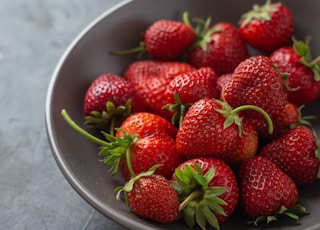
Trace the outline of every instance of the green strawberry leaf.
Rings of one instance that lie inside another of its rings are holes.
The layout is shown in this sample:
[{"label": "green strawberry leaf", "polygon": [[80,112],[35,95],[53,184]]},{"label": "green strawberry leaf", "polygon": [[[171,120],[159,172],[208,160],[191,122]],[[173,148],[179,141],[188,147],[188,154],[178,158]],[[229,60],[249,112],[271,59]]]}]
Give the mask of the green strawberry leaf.
[{"label": "green strawberry leaf", "polygon": [[268,216],[260,216],[255,219],[256,220],[251,220],[246,223],[250,224],[254,224],[256,226],[261,222],[265,222],[269,223],[273,221],[278,221],[277,216],[282,215],[289,217],[289,218],[294,220],[297,221],[299,220],[300,216],[309,214],[304,206],[300,205],[301,204],[297,204],[292,207],[288,209],[283,205],[281,205],[279,210],[272,215]]}]

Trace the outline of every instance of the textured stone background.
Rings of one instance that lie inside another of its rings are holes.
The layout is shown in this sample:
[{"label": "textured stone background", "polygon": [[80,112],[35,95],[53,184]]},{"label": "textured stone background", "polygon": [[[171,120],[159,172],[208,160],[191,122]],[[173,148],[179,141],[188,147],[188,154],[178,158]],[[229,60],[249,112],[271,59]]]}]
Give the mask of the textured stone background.
[{"label": "textured stone background", "polygon": [[88,23],[105,10],[120,0],[0,0],[0,110],[1,114],[0,125],[0,230],[10,230],[23,229],[27,230],[58,229],[111,229],[122,230],[123,228],[112,222],[91,207],[72,189],[59,170],[51,154],[47,141],[44,122],[44,115],[45,99],[48,85],[55,66],[63,52],[74,38]]}]

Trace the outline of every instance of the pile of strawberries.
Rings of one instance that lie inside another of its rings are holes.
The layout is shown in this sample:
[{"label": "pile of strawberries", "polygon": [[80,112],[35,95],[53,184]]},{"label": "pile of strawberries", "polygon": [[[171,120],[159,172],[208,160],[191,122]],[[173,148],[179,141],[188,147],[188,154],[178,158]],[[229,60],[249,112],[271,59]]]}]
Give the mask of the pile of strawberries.
[{"label": "pile of strawberries", "polygon": [[[181,22],[163,19],[154,22],[144,33],[144,38],[139,47],[129,50],[112,52],[118,56],[139,51],[147,54],[147,58],[138,60],[130,64],[121,76],[111,73],[106,73],[96,78],[87,90],[84,101],[85,122],[88,128],[100,130],[104,139],[99,138],[82,129],[73,122],[64,109],[61,114],[75,130],[101,146],[99,154],[104,163],[111,166],[112,176],[120,173],[126,183],[115,189],[117,199],[125,199],[133,212],[142,217],[161,223],[168,223],[182,218],[190,228],[197,225],[204,229],[209,225],[218,230],[220,222],[226,221],[238,206],[253,224],[273,221],[283,214],[298,221],[300,215],[307,214],[306,208],[297,203],[299,198],[299,187],[312,186],[319,177],[320,153],[319,142],[308,118],[301,115],[301,108],[317,99],[320,94],[320,60],[311,58],[308,37],[305,43],[294,38],[294,22],[290,10],[282,4],[267,1],[263,6],[255,6],[240,18],[238,27],[227,22],[219,22],[211,26],[211,19],[190,21],[186,12]],[[249,47],[261,51],[259,55],[250,55]]]}]

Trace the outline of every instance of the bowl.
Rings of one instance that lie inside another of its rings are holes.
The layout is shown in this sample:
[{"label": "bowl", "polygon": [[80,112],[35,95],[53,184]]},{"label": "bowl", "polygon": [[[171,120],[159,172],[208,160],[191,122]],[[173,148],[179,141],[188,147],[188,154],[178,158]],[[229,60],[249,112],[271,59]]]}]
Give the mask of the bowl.
[{"label": "bowl", "polygon": [[[78,134],[65,122],[60,113],[62,109],[66,109],[75,122],[84,128],[83,100],[87,86],[99,75],[106,72],[115,73],[121,75],[130,62],[136,60],[136,56],[119,56],[111,55],[109,51],[126,47],[135,47],[141,39],[141,34],[153,21],[164,18],[180,20],[183,12],[188,11],[190,16],[204,18],[211,16],[212,22],[227,21],[236,24],[240,16],[256,3],[261,4],[265,1],[251,0],[234,1],[230,0],[203,0],[197,2],[193,0],[126,0],[119,3],[99,16],[78,35],[62,56],[54,72],[48,89],[45,112],[47,133],[48,138],[53,155],[60,169],[67,180],[76,191],[91,205],[107,217],[128,229],[150,230],[155,229],[172,229],[181,230],[188,229],[184,223],[178,221],[168,225],[163,225],[142,219],[133,214],[124,203],[116,201],[113,189],[118,186],[123,184],[123,180],[118,176],[110,176],[107,166],[100,161],[98,154],[98,146]],[[320,20],[319,8],[320,10],[320,1],[308,0],[284,0],[281,2],[292,11],[296,26],[296,36],[302,39],[307,35],[313,36],[312,48],[315,55],[320,53],[320,32],[316,25]],[[301,198],[299,202],[307,207],[311,214],[302,218],[298,223],[286,221],[268,225],[269,229],[320,229],[320,220],[318,216],[318,209],[320,205],[320,182],[309,188],[301,189]],[[255,229],[245,223],[244,217],[236,210],[232,217],[221,225],[221,229]],[[318,100],[312,104],[307,106],[304,111],[310,114],[318,115],[320,111],[320,101]],[[314,127],[320,134],[320,121],[314,120]]]}]

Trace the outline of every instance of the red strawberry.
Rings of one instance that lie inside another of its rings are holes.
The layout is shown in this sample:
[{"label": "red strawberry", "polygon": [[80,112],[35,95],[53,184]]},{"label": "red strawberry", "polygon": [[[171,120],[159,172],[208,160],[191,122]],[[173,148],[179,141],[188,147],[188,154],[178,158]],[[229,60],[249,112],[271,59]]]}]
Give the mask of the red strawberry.
[{"label": "red strawberry", "polygon": [[180,74],[196,70],[194,67],[186,63],[174,61],[160,61],[146,60],[144,61],[137,61],[128,66],[128,67],[125,71],[124,76],[128,81],[132,82],[135,88],[141,96],[144,101],[145,105],[145,110],[149,112],[154,113],[163,117],[170,120],[172,116],[171,112],[167,110],[162,108],[166,103],[165,93],[167,86],[172,79],[176,76]]},{"label": "red strawberry", "polygon": [[239,183],[240,193],[239,200],[241,208],[248,217],[256,220],[252,221],[256,226],[261,221],[266,221],[268,222],[277,220],[277,215],[283,214],[295,219],[300,217],[294,213],[294,209],[305,213],[305,209],[297,204],[298,198],[298,191],[296,186],[292,179],[277,166],[277,165],[267,158],[262,156],[255,156],[242,163],[239,170]]},{"label": "red strawberry", "polygon": [[238,165],[242,162],[252,157],[257,154],[259,142],[258,135],[256,128],[256,126],[252,123],[251,119],[243,118],[242,123],[242,127],[243,131],[241,135],[239,135],[235,144],[227,151],[220,154],[219,154],[218,158],[224,160],[227,164],[232,165]]},{"label": "red strawberry", "polygon": [[193,43],[196,37],[194,31],[192,27],[184,23],[176,21],[168,20],[158,20],[149,27],[146,31],[144,36],[144,40],[147,52],[154,58],[163,59],[175,59],[183,54]]},{"label": "red strawberry", "polygon": [[178,131],[176,139],[176,144],[178,152],[182,155],[189,157],[210,156],[214,157],[221,153],[229,150],[236,142],[238,135],[238,130],[236,124],[233,124],[226,128],[224,126],[226,118],[223,114],[219,113],[216,109],[222,109],[222,107],[212,99],[206,98],[194,103],[187,112]]},{"label": "red strawberry", "polygon": [[209,67],[204,67],[197,70],[179,75],[174,78],[168,85],[165,93],[167,106],[165,107],[175,112],[175,117],[173,118],[174,122],[179,116],[182,119],[191,104],[203,98],[218,98],[219,94],[218,90],[216,88],[217,74]]},{"label": "red strawberry", "polygon": [[[127,54],[139,52],[146,52],[152,57],[157,59],[168,60],[172,60],[177,58],[181,56],[193,43],[196,37],[194,30],[191,26],[183,22],[164,19],[156,21],[147,28],[144,34],[144,40],[139,47],[133,49],[122,51],[115,51],[112,53],[119,54]],[[184,14],[184,18],[188,17]]]},{"label": "red strawberry", "polygon": [[294,128],[293,128],[279,138],[266,145],[260,152],[260,155],[267,157],[275,163],[289,175],[294,181],[297,185],[306,186],[315,183],[320,176],[320,151],[319,146],[317,146],[318,141],[314,133],[310,128],[305,126],[300,125]]},{"label": "red strawberry", "polygon": [[[238,139],[243,133],[243,126],[242,122],[243,118],[239,117],[238,113],[243,110],[250,109],[254,109],[261,112],[265,117],[267,119],[270,126],[270,131],[272,131],[272,124],[270,121],[270,117],[263,111],[259,108],[250,106],[244,106],[233,109],[226,103],[221,101],[207,98],[204,98],[194,103],[187,112],[179,129],[177,134],[176,141],[177,150],[181,155],[192,158],[203,156],[220,157],[226,160],[226,156],[222,157],[222,154],[227,153],[235,148],[235,146],[241,145],[241,140]],[[250,133],[248,139],[252,138]]]},{"label": "red strawberry", "polygon": [[[225,84],[222,90],[221,97],[225,99],[231,107],[237,107],[243,105],[254,105],[261,108],[265,111],[272,117],[278,115],[284,108],[287,103],[287,93],[285,89],[284,81],[281,74],[271,61],[267,56],[253,56],[240,63],[234,71],[232,79]],[[257,113],[250,111],[246,112],[246,114],[254,117]]]},{"label": "red strawberry", "polygon": [[127,181],[134,175],[144,172],[154,165],[159,164],[163,164],[163,167],[157,169],[157,173],[168,178],[170,178],[176,166],[181,163],[182,157],[177,153],[176,149],[174,137],[177,130],[170,122],[159,116],[149,113],[141,112],[130,115],[123,123],[118,130],[115,137],[109,134],[102,132],[106,140],[103,140],[88,133],[73,122],[65,110],[63,110],[62,115],[71,127],[90,140],[100,145],[99,155],[103,157],[102,161],[106,164],[112,166],[112,175],[116,174],[120,169],[123,178]]},{"label": "red strawberry", "polygon": [[223,87],[232,77],[233,76],[231,72],[230,74],[224,74],[218,77],[217,81],[216,85],[217,83],[217,89],[221,95],[221,92]]},{"label": "red strawberry", "polygon": [[[242,61],[248,57],[248,51],[246,45],[241,37],[237,28],[231,24],[226,22],[221,22],[216,24],[211,27],[204,27],[202,33],[198,35],[199,37],[198,41],[188,53],[188,62],[198,68],[203,67],[212,67],[218,76],[228,73],[232,73],[235,67]],[[205,24],[209,26],[210,22]]]},{"label": "red strawberry", "polygon": [[151,171],[144,172],[136,176],[129,181],[125,186],[116,188],[117,194],[117,199],[120,200],[120,193],[124,191],[127,204],[128,204],[133,212],[139,216],[151,220],[161,223],[170,223],[178,218],[179,212],[179,199],[178,195],[167,179],[162,176],[154,174],[154,170],[150,169]]},{"label": "red strawberry", "polygon": [[[84,111],[86,115],[86,122],[88,127],[97,128],[101,128],[108,125],[112,122],[111,127],[116,126],[115,123],[119,125],[123,120],[125,118],[133,112],[138,112],[144,110],[144,105],[132,84],[120,76],[110,73],[106,73],[101,75],[94,80],[90,85],[87,90],[84,100]],[[113,130],[109,131],[113,133]]]},{"label": "red strawberry", "polygon": [[[136,174],[146,171],[155,164],[162,164],[163,166],[156,170],[156,173],[161,175],[169,179],[173,173],[175,167],[182,161],[182,157],[177,152],[175,142],[175,134],[177,133],[177,129],[170,122],[163,118],[154,114],[142,112],[140,113],[133,114],[124,121],[116,135],[121,141],[130,139],[129,140],[128,146],[124,146],[125,148],[120,160],[119,168],[124,179],[129,180],[132,173],[131,170]],[[128,162],[126,150],[130,152],[131,168],[127,167]],[[130,141],[131,137],[134,137],[134,141]],[[106,161],[110,160],[109,159],[107,154]]]},{"label": "red strawberry", "polygon": [[281,72],[289,74],[288,79],[288,100],[298,106],[309,104],[319,97],[320,93],[320,59],[311,60],[311,57],[309,44],[310,40],[305,41],[307,42],[298,41],[294,39],[294,45],[290,46],[282,47],[273,52],[270,56],[271,61],[278,67]]},{"label": "red strawberry", "polygon": [[261,51],[265,52],[270,53],[279,48],[290,43],[292,37],[294,32],[294,22],[293,17],[290,11],[287,7],[280,3],[271,3],[271,0],[267,0],[265,4],[261,6],[257,5],[254,5],[252,10],[245,13],[241,18],[239,23],[241,28],[239,30],[242,37],[244,39],[251,45]]},{"label": "red strawberry", "polygon": [[219,224],[229,218],[229,217],[233,212],[238,202],[238,185],[234,173],[228,165],[222,161],[214,158],[195,158],[187,161],[178,166],[172,178],[174,188],[176,189],[182,202],[180,208],[186,224],[191,228],[197,223],[202,229],[206,229],[206,224],[208,223],[216,229],[219,229]]}]

